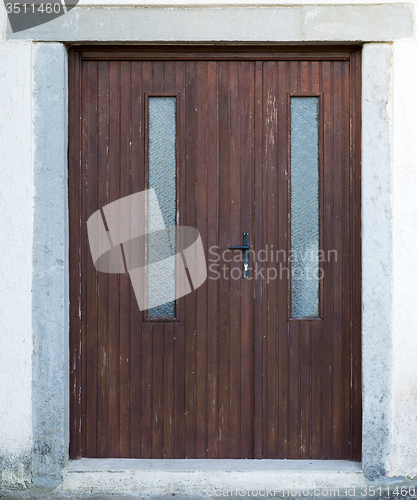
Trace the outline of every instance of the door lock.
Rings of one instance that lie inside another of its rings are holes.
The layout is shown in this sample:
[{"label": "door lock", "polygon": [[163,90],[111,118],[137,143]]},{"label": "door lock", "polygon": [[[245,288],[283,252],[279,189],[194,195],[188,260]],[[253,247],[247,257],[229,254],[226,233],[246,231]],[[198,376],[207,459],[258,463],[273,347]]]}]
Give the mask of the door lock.
[{"label": "door lock", "polygon": [[249,279],[249,233],[245,232],[243,234],[243,245],[239,246],[229,246],[228,248],[231,250],[241,250],[243,253],[243,278]]}]

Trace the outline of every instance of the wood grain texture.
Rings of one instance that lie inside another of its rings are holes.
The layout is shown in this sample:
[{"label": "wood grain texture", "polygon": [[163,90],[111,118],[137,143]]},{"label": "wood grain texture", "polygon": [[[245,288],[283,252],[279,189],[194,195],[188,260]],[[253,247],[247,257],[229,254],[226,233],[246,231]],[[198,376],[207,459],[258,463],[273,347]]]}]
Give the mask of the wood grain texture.
[{"label": "wood grain texture", "polygon": [[[71,457],[190,458],[271,458],[360,460],[361,441],[360,150],[360,52],[354,48],[276,52],[245,49],[211,51],[207,49],[137,50],[71,48],[69,56],[70,348]],[[207,281],[197,290],[177,300],[176,321],[147,321],[138,307],[128,274],[103,274],[94,269],[87,238],[86,222],[92,213],[111,202],[147,188],[146,94],[177,95],[177,223],[199,229],[209,267],[229,245],[242,245],[242,232],[250,232],[250,250],[268,250],[268,263],[250,255],[250,280],[241,279],[242,265],[237,251],[226,252],[220,268],[209,268]],[[319,142],[320,186],[320,246],[323,251],[337,250],[337,258],[323,263],[324,278],[320,284],[320,319],[291,319],[289,262],[276,250],[290,251],[290,100],[292,95],[320,96]]]}]

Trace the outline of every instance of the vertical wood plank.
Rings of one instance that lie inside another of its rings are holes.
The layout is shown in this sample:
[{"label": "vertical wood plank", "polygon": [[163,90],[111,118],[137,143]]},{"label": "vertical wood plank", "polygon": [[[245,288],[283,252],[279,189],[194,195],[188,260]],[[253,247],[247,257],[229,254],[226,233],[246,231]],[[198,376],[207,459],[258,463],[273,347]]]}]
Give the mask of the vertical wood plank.
[{"label": "vertical wood plank", "polygon": [[[238,113],[240,117],[241,124],[239,148],[241,152],[239,162],[241,170],[241,203],[240,212],[242,232],[248,232],[250,236],[249,246],[253,249],[254,239],[252,217],[253,219],[253,210],[248,210],[248,207],[253,207],[254,163],[254,62],[242,61],[239,68],[239,106]],[[241,416],[240,437],[240,458],[253,458],[253,362],[253,295],[252,291],[253,273],[253,268],[250,272],[250,279],[241,279],[241,297],[240,334],[241,354],[240,393],[241,403],[240,412]],[[253,265],[253,259],[250,259],[249,265]]]},{"label": "vertical wood plank", "polygon": [[[130,383],[130,447],[129,456],[132,458],[140,458],[141,454],[141,401],[142,397],[141,390],[142,366],[142,314],[139,309],[134,292],[131,289],[130,296],[130,310],[131,318],[130,341],[131,348],[130,355],[131,362],[130,367],[131,378]],[[144,111],[142,89],[142,63],[139,61],[131,61],[131,95],[130,112],[132,128],[131,165],[131,194],[139,192],[144,189],[144,146],[143,135],[144,131],[143,124]],[[132,222],[135,220],[132,213]]]},{"label": "vertical wood plank", "polygon": [[362,410],[361,397],[362,392],[361,365],[361,159],[361,73],[361,51],[358,50],[351,55],[351,87],[352,91],[351,98],[351,172],[352,222],[351,233],[352,237],[353,297],[353,312],[354,324],[352,334],[352,373],[351,377],[352,397],[352,444],[351,459],[361,461]]},{"label": "vertical wood plank", "polygon": [[[86,262],[87,275],[86,279],[87,303],[86,326],[86,364],[85,368],[86,396],[86,456],[94,457],[97,453],[97,280],[97,274],[88,251],[87,241],[85,242]],[[86,77],[86,108],[87,120],[85,133],[87,140],[86,156],[85,160],[86,164],[86,214],[87,218],[97,210],[97,184],[98,180],[97,161],[97,128],[98,124],[97,103],[98,84],[97,79],[97,61],[87,62],[85,69]]]},{"label": "vertical wood plank", "polygon": [[[257,273],[261,264],[256,257],[256,251],[264,246],[264,219],[263,215],[264,199],[264,184],[266,180],[264,174],[263,149],[263,127],[254,127],[254,222],[253,233],[255,256],[253,261],[254,285],[254,401],[254,459],[260,459],[264,457],[263,450],[263,401],[264,397],[263,390],[263,350],[264,328],[266,315],[264,309],[264,280]],[[254,64],[255,79],[254,86],[254,123],[263,123],[263,63],[257,60]]]},{"label": "vertical wood plank", "polygon": [[265,123],[265,136],[267,184],[266,189],[267,204],[266,227],[266,244],[264,250],[267,254],[266,258],[267,266],[265,275],[267,296],[267,375],[267,414],[268,422],[267,447],[267,458],[275,458],[277,454],[278,408],[278,395],[277,338],[277,299],[277,270],[273,262],[269,260],[271,248],[276,248],[278,240],[277,229],[278,169],[276,152],[277,154],[278,130],[277,62],[272,61],[265,64],[265,92],[264,99],[265,113],[264,117]]},{"label": "vertical wood plank", "polygon": [[[322,427],[323,433],[323,459],[332,459],[332,432],[328,431],[332,429],[332,366],[333,358],[332,354],[333,332],[331,318],[333,314],[333,268],[330,262],[324,262],[324,299],[323,348],[322,388],[323,392],[323,407],[322,411],[323,423]],[[333,141],[332,108],[333,103],[332,92],[332,82],[331,63],[324,60],[321,64],[321,74],[323,94],[323,111],[324,129],[323,144],[324,148],[323,165],[323,181],[324,187],[323,206],[323,248],[325,252],[331,249],[333,244],[331,226],[332,228],[333,200],[332,192],[333,188]]]},{"label": "vertical wood plank", "polygon": [[[165,322],[163,333],[163,346],[164,350],[163,355],[164,362],[163,373],[164,378],[163,381],[163,458],[173,458],[174,417],[173,404],[174,406],[174,356],[175,358],[174,346],[175,326],[173,322]],[[176,91],[175,78],[175,61],[164,61],[164,92],[168,93],[172,93]],[[176,148],[181,147],[177,141]],[[177,118],[176,128],[178,128],[178,116]],[[177,198],[178,196],[178,187],[177,189]],[[177,131],[177,139],[178,137],[178,129]],[[178,172],[178,164],[177,166],[177,174]]]},{"label": "vertical wood plank", "polygon": [[[196,293],[191,293],[186,296],[186,354],[185,377],[185,458],[195,458],[196,426],[196,335],[197,331],[196,304]],[[187,226],[196,227],[195,193],[196,169],[196,61],[186,61],[186,93],[185,116],[186,146],[186,168],[185,191],[186,195],[185,206],[186,206]]]},{"label": "vertical wood plank", "polygon": [[[229,313],[230,309],[229,302],[229,280],[224,279],[223,270],[219,281],[219,293],[218,312],[219,316],[218,339],[219,392],[218,427],[219,427],[218,448],[219,458],[230,458],[229,441],[229,420],[230,382],[229,375],[230,371],[229,344]],[[218,67],[219,119],[219,240],[220,253],[226,250],[229,244],[229,217],[230,181],[229,174],[230,156],[228,127],[229,123],[229,84],[228,80],[229,74],[229,62],[220,61]]]},{"label": "vertical wood plank", "polygon": [[[345,257],[343,261],[343,331],[342,335],[343,341],[342,363],[343,369],[343,391],[342,414],[343,424],[342,441],[343,445],[342,450],[342,456],[350,459],[351,445],[351,434],[350,436],[352,402],[351,395],[351,373],[352,331],[350,319],[352,316],[352,298],[353,284],[350,271],[353,267],[351,255],[355,252],[350,252],[352,219],[351,214],[351,195],[350,191],[351,187],[350,178],[350,147],[349,142],[345,139],[342,143],[342,154],[343,168],[342,172],[343,206],[343,217],[344,221],[343,234],[343,254]],[[341,75],[342,80],[341,84],[342,106],[341,114],[342,126],[342,138],[350,137],[350,111],[349,107],[350,93],[350,80],[349,62],[342,62]]]},{"label": "vertical wood plank", "polygon": [[219,272],[216,263],[218,252],[218,227],[219,219],[218,208],[219,200],[218,195],[219,173],[218,148],[218,122],[219,116],[217,87],[218,83],[218,63],[210,60],[207,64],[207,198],[208,202],[207,209],[207,240],[209,251],[207,256],[209,268],[208,275],[208,305],[207,332],[208,336],[207,369],[207,458],[218,458],[218,341],[218,283],[217,274],[209,269],[213,264],[213,271]]},{"label": "vertical wood plank", "polygon": [[343,327],[344,315],[343,292],[344,285],[343,280],[343,267],[346,257],[343,252],[344,199],[343,186],[343,169],[348,167],[343,164],[342,143],[343,126],[341,112],[342,99],[341,90],[341,62],[332,62],[333,70],[333,82],[332,86],[333,96],[333,121],[334,125],[333,136],[333,234],[333,243],[332,250],[336,250],[338,257],[337,262],[332,262],[333,276],[333,352],[332,385],[333,427],[333,450],[332,454],[334,459],[342,459],[343,445],[342,441],[343,437]]},{"label": "vertical wood plank", "polygon": [[[174,400],[174,449],[173,454],[174,458],[185,458],[185,375],[185,353],[186,297],[178,299],[179,309],[179,321],[175,323],[174,327],[175,331],[175,368],[174,383],[175,387]],[[179,144],[178,145],[178,166],[177,170],[178,214],[180,225],[187,225],[187,220],[185,207],[186,191],[185,179],[186,167],[186,145],[185,118],[185,63],[182,61],[175,61],[175,79],[176,89],[180,92],[178,105],[177,109],[179,114],[177,120]]]},{"label": "vertical wood plank", "polygon": [[169,459],[173,458],[173,428],[174,414],[173,410],[174,380],[174,339],[175,327],[174,322],[164,322],[163,325],[164,330],[163,334],[164,338],[164,353],[163,357],[164,361],[163,374],[164,374],[163,387],[163,457]]},{"label": "vertical wood plank", "polygon": [[[267,333],[268,325],[268,289],[265,278],[265,274],[267,270],[267,262],[262,262],[259,266],[262,271],[260,278],[263,282],[263,301],[262,350],[262,411],[264,415],[262,422],[262,457],[268,457],[268,434],[269,430],[268,407],[268,357],[267,359],[268,339]],[[268,192],[268,175],[267,150],[266,146],[267,142],[267,128],[265,123],[265,119],[267,103],[265,99],[267,79],[266,77],[267,73],[268,62],[263,60],[262,67],[262,161],[264,181],[264,185],[262,209],[263,231],[263,248],[265,248],[268,242],[268,224],[267,220],[268,206],[268,196],[264,194]],[[258,260],[261,261],[258,253]]]},{"label": "vertical wood plank", "polygon": [[154,322],[152,325],[152,416],[151,414],[152,428],[151,436],[152,442],[152,458],[159,458],[163,456],[163,439],[164,417],[163,409],[162,405],[164,396],[163,391],[163,384],[165,367],[164,352],[164,322]]},{"label": "vertical wood plank", "polygon": [[278,391],[279,410],[277,458],[289,458],[289,335],[288,312],[288,293],[290,273],[288,257],[289,253],[288,210],[290,206],[288,201],[289,165],[288,149],[289,137],[288,95],[289,63],[281,60],[278,64],[278,119],[278,200],[277,204],[278,212],[278,245],[276,249],[279,253],[277,257],[276,252],[273,260],[278,269],[278,279],[277,283],[278,299]]},{"label": "vertical wood plank", "polygon": [[82,168],[80,160],[81,142],[81,126],[80,119],[82,112],[80,99],[81,91],[81,68],[80,53],[72,50],[69,54],[69,70],[68,74],[69,88],[69,156],[68,188],[69,192],[69,238],[71,243],[69,247],[69,270],[70,288],[69,292],[70,308],[70,453],[70,459],[82,457],[81,437],[82,433],[81,406],[81,346],[82,320],[78,311],[84,311],[80,294],[81,280],[81,255],[82,235],[81,231],[82,219]]},{"label": "vertical wood plank", "polygon": [[[164,418],[163,400],[164,398],[164,374],[165,368],[164,347],[164,324],[159,322],[154,322],[152,329],[152,423],[152,458],[158,458],[163,456],[163,440]],[[160,93],[164,92],[164,71],[165,61],[153,61],[153,92]]]},{"label": "vertical wood plank", "polygon": [[308,459],[311,455],[311,412],[310,410],[311,400],[311,326],[314,321],[309,321],[305,320],[300,322],[301,347],[300,360],[300,459]]},{"label": "vertical wood plank", "polygon": [[[119,439],[120,425],[120,365],[119,361],[120,351],[120,276],[116,274],[109,274],[109,301],[108,305],[109,317],[109,387],[108,410],[108,454],[112,457],[120,457],[120,443]],[[109,73],[109,139],[108,203],[115,201],[120,198],[120,78],[120,62],[110,62]]]},{"label": "vertical wood plank", "polygon": [[[120,446],[120,456],[127,457],[130,453],[130,386],[131,348],[130,342],[131,320],[131,285],[128,271],[120,275],[120,321],[119,325],[120,337],[119,359],[120,369],[120,412],[119,416],[120,420],[119,436]],[[131,131],[132,120],[130,115],[131,105],[131,61],[122,61],[120,67],[120,167],[120,198],[129,196],[131,189],[131,146],[132,142]],[[130,218],[127,223],[131,232]]]},{"label": "vertical wood plank", "polygon": [[[207,135],[207,62],[197,62],[196,75],[196,180],[196,214],[197,228],[202,239],[205,255],[207,254]],[[195,454],[196,458],[206,458],[207,448],[207,344],[208,340],[207,331],[208,312],[207,307],[207,281],[196,290],[197,298],[197,308],[196,362],[196,447]]]},{"label": "vertical wood plank", "polygon": [[[98,302],[98,384],[97,389],[98,393],[97,408],[97,438],[98,442],[97,457],[108,457],[108,408],[109,386],[109,354],[108,350],[109,332],[109,313],[108,309],[109,299],[109,274],[98,272],[97,276]],[[107,205],[108,193],[108,158],[109,136],[109,72],[109,63],[104,61],[98,63],[98,112],[99,116],[98,131],[98,163],[99,167],[98,184],[98,208]]]},{"label": "vertical wood plank", "polygon": [[[311,321],[311,355],[312,359],[311,372],[311,457],[317,459],[322,458],[322,436],[323,432],[322,425],[322,392],[321,388],[322,372],[322,322]],[[311,61],[311,74],[310,78],[311,84],[311,92],[318,93],[321,91],[320,80],[320,62],[316,61]],[[320,192],[319,205],[320,228],[322,228],[323,216],[323,202],[322,197],[323,185],[322,170],[320,166],[319,174],[319,185]],[[321,109],[320,111],[319,137],[322,137]],[[322,152],[320,149],[320,164],[321,166],[323,161]],[[320,148],[322,141],[319,139]],[[322,246],[322,236],[320,242]],[[323,300],[323,295],[320,299]]]},{"label": "vertical wood plank", "polygon": [[[141,381],[141,440],[140,444],[141,458],[152,458],[152,426],[153,406],[152,398],[153,376],[153,338],[152,323],[143,321],[142,326],[142,337],[141,342],[142,346]],[[143,94],[148,93],[153,91],[153,63],[149,61],[142,62],[142,84]],[[148,187],[145,183],[145,170],[140,177],[146,190]],[[148,152],[144,150],[144,164],[147,164],[147,158]],[[142,144],[145,144],[145,137],[142,137]],[[145,109],[142,116],[146,116]],[[143,130],[147,129],[145,123]],[[142,319],[145,313],[141,313]]]},{"label": "vertical wood plank", "polygon": [[87,182],[88,150],[88,117],[87,106],[88,102],[87,91],[87,65],[81,64],[82,68],[81,75],[82,82],[81,84],[83,91],[81,96],[82,100],[83,110],[81,130],[82,140],[81,148],[82,177],[82,181],[81,229],[81,234],[82,242],[80,264],[80,271],[83,277],[80,288],[82,313],[80,346],[81,354],[81,413],[83,420],[81,427],[82,428],[81,445],[83,456],[86,456],[86,438],[88,429],[87,400],[87,356],[86,347],[87,313],[87,289],[86,276],[88,276],[87,262],[88,254],[88,247],[86,227],[82,222],[87,220],[87,194],[88,186]]},{"label": "vertical wood plank", "polygon": [[[310,446],[311,442],[311,426],[310,428],[311,418],[310,408],[311,402],[311,335],[311,321],[301,321],[300,358],[300,451],[300,458],[305,459],[311,456]],[[300,92],[305,93],[310,92],[311,63],[307,61],[302,61],[299,63],[300,79]]]},{"label": "vertical wood plank", "polygon": [[297,64],[299,64],[299,91],[302,93],[309,93],[310,91],[311,64],[311,62],[309,61],[301,61]]},{"label": "vertical wood plank", "polygon": [[141,365],[142,369],[141,378],[142,385],[141,392],[141,440],[140,444],[141,448],[141,458],[152,458],[152,395],[153,373],[153,361],[152,354],[153,350],[152,333],[152,323],[148,322],[144,322],[142,326],[142,361]]},{"label": "vertical wood plank", "polygon": [[[289,379],[289,403],[290,407],[289,416],[289,458],[296,459],[300,459],[300,436],[301,430],[300,413],[300,379],[301,361],[300,357],[301,351],[301,328],[300,321],[289,321],[289,350],[290,356]],[[299,92],[300,88],[299,71],[300,63],[292,60],[289,64],[289,90],[292,92]]]},{"label": "vertical wood plank", "polygon": [[312,363],[311,390],[311,458],[320,459],[323,457],[323,448],[322,444],[323,428],[322,405],[323,400],[322,391],[322,366],[323,362],[322,345],[323,328],[321,322],[313,321],[311,324],[311,339],[312,345],[311,349]]},{"label": "vertical wood plank", "polygon": [[[241,370],[240,361],[241,354],[240,323],[240,303],[241,299],[242,267],[241,258],[241,251],[232,250],[230,254],[229,277],[229,309],[230,369],[229,373],[230,379],[230,407],[229,411],[230,419],[229,435],[230,439],[230,458],[240,458],[240,425],[241,419],[240,374]],[[243,237],[241,225],[240,214],[241,167],[240,163],[239,146],[240,119],[238,105],[240,97],[239,92],[239,62],[229,62],[229,120],[228,127],[230,158],[229,166],[230,170],[229,239],[228,245],[240,245]]]}]

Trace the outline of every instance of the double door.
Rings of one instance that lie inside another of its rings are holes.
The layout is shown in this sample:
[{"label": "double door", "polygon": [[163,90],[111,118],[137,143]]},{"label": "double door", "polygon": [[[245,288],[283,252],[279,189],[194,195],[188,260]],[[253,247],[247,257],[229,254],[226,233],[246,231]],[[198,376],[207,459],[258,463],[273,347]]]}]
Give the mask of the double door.
[{"label": "double door", "polygon": [[[87,48],[70,50],[70,126],[69,147],[71,354],[71,456],[151,458],[271,458],[360,460],[361,437],[360,326],[360,126],[359,117],[360,53],[356,50],[287,52],[242,49],[124,50]],[[96,271],[88,246],[87,220],[93,213],[112,202],[150,188],[154,189],[166,224],[194,227],[200,232],[207,265],[207,279],[201,286],[158,309],[140,310],[129,275]]]}]

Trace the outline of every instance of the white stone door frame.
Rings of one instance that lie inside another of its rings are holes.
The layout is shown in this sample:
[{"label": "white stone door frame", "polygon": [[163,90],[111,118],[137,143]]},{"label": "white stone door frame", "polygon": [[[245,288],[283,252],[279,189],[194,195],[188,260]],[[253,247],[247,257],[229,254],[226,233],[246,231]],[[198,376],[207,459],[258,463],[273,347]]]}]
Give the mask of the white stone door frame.
[{"label": "white stone door frame", "polygon": [[40,26],[15,34],[8,31],[6,38],[32,40],[33,88],[33,161],[34,184],[33,295],[32,318],[33,338],[32,405],[33,441],[32,471],[34,484],[49,486],[60,481],[62,469],[68,458],[69,392],[69,361],[68,273],[67,110],[68,95],[67,44],[116,43],[186,43],[307,44],[330,43],[363,44],[362,75],[362,357],[363,438],[362,469],[368,479],[384,476],[389,449],[391,338],[391,272],[392,266],[391,189],[392,143],[391,137],[392,43],[395,39],[411,37],[414,31],[412,6],[408,4],[354,5],[251,6],[147,7],[136,6],[104,7],[78,7],[62,17]]}]

